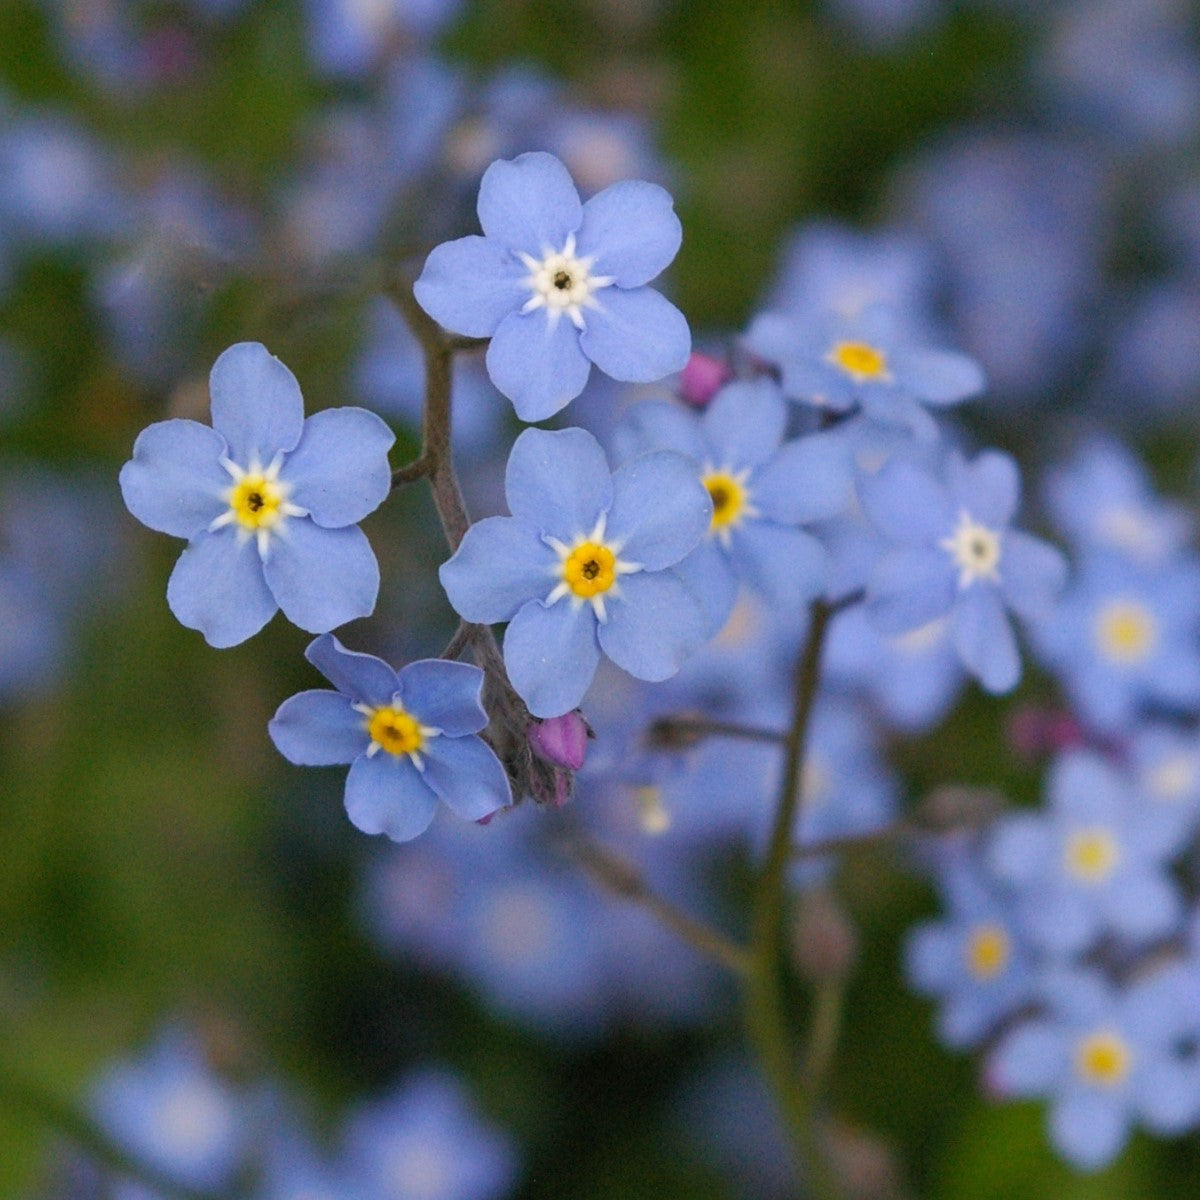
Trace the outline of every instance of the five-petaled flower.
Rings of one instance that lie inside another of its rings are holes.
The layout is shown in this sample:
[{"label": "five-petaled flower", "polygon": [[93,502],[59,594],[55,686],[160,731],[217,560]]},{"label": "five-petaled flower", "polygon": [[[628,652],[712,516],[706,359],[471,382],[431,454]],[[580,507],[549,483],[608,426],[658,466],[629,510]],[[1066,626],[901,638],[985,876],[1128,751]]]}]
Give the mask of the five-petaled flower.
[{"label": "five-petaled flower", "polygon": [[670,450],[645,455],[612,474],[596,438],[581,429],[527,430],[516,440],[507,466],[506,493],[512,517],[490,517],[472,526],[453,557],[441,567],[440,576],[453,607],[469,622],[508,622],[503,651],[510,680],[536,717],[556,717],[576,707],[589,686],[602,651],[634,677],[655,682],[669,677],[704,640],[706,621],[699,601],[672,570],[699,542],[710,525],[713,505],[690,460]]},{"label": "five-petaled flower", "polygon": [[350,765],[345,794],[346,810],[354,826],[369,834],[383,833],[397,842],[413,839],[430,825],[440,798],[463,819],[478,820],[511,803],[511,789],[499,759],[478,734],[489,720],[480,702],[483,674],[476,666],[445,660],[420,660],[395,671],[380,658],[346,649],[329,633],[312,641],[305,655],[338,690],[313,689],[284,700],[269,726],[270,736],[283,756],[299,766]]},{"label": "five-petaled flower", "polygon": [[681,228],[667,191],[645,181],[620,181],[582,204],[567,169],[553,154],[534,152],[492,163],[482,178],[477,209],[483,233],[440,244],[429,256],[413,291],[421,307],[444,327],[461,335],[492,338],[485,357],[489,376],[524,421],[541,421],[559,410],[583,391],[593,363],[615,380],[649,382],[683,369],[690,352],[690,332],[681,312],[647,284],[669,266],[680,246]]},{"label": "five-petaled flower", "polygon": [[211,645],[224,648],[241,642],[261,629],[279,608],[298,627],[317,634],[372,612],[379,587],[379,569],[366,537],[356,525],[387,497],[391,482],[387,453],[395,437],[378,415],[356,407],[325,410],[305,419],[300,388],[290,370],[259,343],[238,343],[223,352],[210,374],[213,427],[180,418],[157,423],[142,431],[120,476],[123,497],[131,513],[152,529],[189,540],[168,582],[168,605],[183,625],[200,630]]}]

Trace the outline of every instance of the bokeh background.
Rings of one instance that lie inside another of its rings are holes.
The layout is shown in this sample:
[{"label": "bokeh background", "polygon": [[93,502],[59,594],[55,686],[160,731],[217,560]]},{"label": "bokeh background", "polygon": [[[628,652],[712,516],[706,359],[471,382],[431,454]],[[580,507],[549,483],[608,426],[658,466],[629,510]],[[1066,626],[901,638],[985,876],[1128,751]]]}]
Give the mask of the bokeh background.
[{"label": "bokeh background", "polygon": [[[206,371],[229,343],[261,340],[297,373],[309,407],[375,405],[398,429],[397,465],[415,450],[420,372],[382,288],[442,238],[474,232],[473,194],[486,163],[531,148],[558,152],[587,192],[626,176],[660,180],[674,192],[686,235],[668,287],[704,347],[727,348],[778,283],[798,229],[859,231],[863,260],[910,277],[945,338],[983,360],[993,385],[965,424],[1036,470],[1075,428],[1105,423],[1142,448],[1164,492],[1190,502],[1200,421],[1200,63],[1195,12],[1182,0],[815,0],[811,3],[634,0],[309,1],[6,0],[0,7],[0,1196],[114,1195],[91,1169],[69,1112],[96,1112],[97,1080],[166,1041],[256,1114],[245,1126],[295,1139],[295,1161],[336,1159],[347,1122],[430,1066],[451,1073],[464,1095],[463,1146],[486,1127],[512,1156],[481,1191],[379,1190],[386,1197],[715,1198],[789,1194],[769,1111],[742,1059],[739,1012],[718,976],[552,853],[564,815],[529,807],[490,842],[443,827],[401,851],[362,836],[344,819],[341,773],[288,767],[265,736],[277,704],[318,681],[301,656],[308,637],[279,619],[249,643],[218,653],[170,617],[163,590],[180,545],[141,528],[123,509],[115,479],[139,429],[168,415],[206,418]],[[1167,1145],[1138,1134],[1114,1168],[1083,1177],[1047,1149],[1042,1105],[993,1103],[971,1058],[938,1046],[928,1003],[907,991],[900,960],[904,930],[937,906],[924,876],[887,844],[847,858],[838,885],[859,943],[829,1098],[863,1196],[1129,1198],[1191,1194],[1200,1175],[1197,1135]],[[1001,788],[1018,804],[1037,800],[1043,764],[1013,743],[1013,715],[1053,698],[1051,685],[1033,669],[1016,695],[997,702],[970,688],[935,729],[884,738],[889,787],[905,806],[947,781]],[[445,551],[421,486],[399,493],[364,525],[384,568],[378,614],[345,630],[345,641],[396,660],[438,653],[454,626],[435,576]],[[496,482],[517,423],[466,367],[459,437],[475,514],[500,511]],[[701,904],[736,932],[744,926],[747,854],[733,842],[706,854]],[[568,416],[605,430],[618,399],[600,386]],[[582,788],[572,804],[612,833],[614,794]]]}]

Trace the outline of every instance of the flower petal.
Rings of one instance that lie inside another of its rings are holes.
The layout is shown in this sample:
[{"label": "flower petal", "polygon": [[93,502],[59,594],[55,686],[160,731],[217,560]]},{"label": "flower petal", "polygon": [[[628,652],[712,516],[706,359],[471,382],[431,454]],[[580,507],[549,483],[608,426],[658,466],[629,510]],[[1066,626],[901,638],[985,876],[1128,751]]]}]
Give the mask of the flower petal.
[{"label": "flower petal", "polygon": [[512,312],[500,322],[487,349],[485,362],[489,376],[499,391],[511,401],[519,418],[528,422],[541,421],[559,411],[582,392],[591,369],[591,363],[580,347],[580,334],[565,316],[552,323],[543,310],[525,314]]},{"label": "flower petal", "polygon": [[729,383],[717,393],[704,412],[701,422],[705,437],[711,448],[714,466],[738,469],[762,465],[777,451],[784,435],[789,409],[776,384],[767,377],[756,380]]},{"label": "flower petal", "polygon": [[168,581],[166,602],[182,625],[201,631],[209,645],[220,648],[236,645],[258,632],[270,619],[279,607],[265,581],[262,565],[253,540],[240,542],[233,528],[225,527],[214,533],[200,533],[183,551]]},{"label": "flower petal", "polygon": [[698,544],[709,528],[712,517],[712,501],[707,490],[699,480],[695,461],[673,451],[659,451],[644,455],[620,468],[612,476],[613,497],[606,528],[606,537],[619,544],[622,558],[654,572],[678,562]]},{"label": "flower petal", "polygon": [[570,174],[560,160],[546,152],[528,152],[511,159],[493,162],[483,174],[476,208],[483,233],[505,247],[537,256],[562,249],[568,235],[579,229],[584,212]]},{"label": "flower petal", "polygon": [[300,442],[284,463],[280,477],[293,487],[288,500],[307,510],[318,525],[335,528],[356,524],[380,505],[392,489],[388,452],[396,437],[377,414],[355,407],[345,407],[318,412],[305,421]]},{"label": "flower petal", "polygon": [[599,516],[611,506],[613,494],[612,477],[604,451],[593,435],[577,427],[554,431],[527,429],[515,440],[506,468],[505,487],[507,502],[514,517],[542,533],[566,542],[591,533]]},{"label": "flower petal", "polygon": [[543,599],[554,588],[557,578],[555,553],[542,539],[536,529],[515,518],[493,517],[477,522],[469,528],[456,552],[439,570],[439,578],[453,608],[466,620],[487,624],[510,620],[519,608],[531,599]]},{"label": "flower petal", "polygon": [[683,661],[703,643],[707,624],[704,609],[679,578],[672,571],[658,571],[626,576],[620,581],[621,595],[609,604],[607,621],[598,626],[597,634],[601,648],[620,667],[636,678],[656,682],[674,675]]},{"label": "flower petal", "polygon": [[916,350],[898,350],[891,354],[892,370],[903,386],[924,403],[937,406],[952,405],[982,392],[986,385],[986,377],[982,368],[975,360],[964,354],[954,352],[924,349]]},{"label": "flower petal", "polygon": [[926,472],[907,462],[890,460],[876,474],[861,477],[858,490],[862,508],[873,525],[887,537],[905,544],[935,544],[953,531],[957,514],[944,487]]},{"label": "flower petal", "polygon": [[1124,1093],[1107,1094],[1076,1087],[1060,1097],[1053,1107],[1050,1116],[1050,1138],[1056,1149],[1071,1164],[1084,1170],[1098,1170],[1107,1165],[1116,1157],[1127,1139],[1130,1125],[1130,1115]]},{"label": "flower petal", "polygon": [[487,725],[488,718],[481,701],[483,673],[477,666],[435,658],[410,663],[398,672],[398,689],[403,706],[424,724],[435,727],[451,739],[477,733]]},{"label": "flower petal", "polygon": [[366,751],[370,741],[366,728],[363,714],[355,709],[350,698],[340,692],[318,689],[302,692],[289,698],[282,703],[268,726],[269,735],[280,753],[293,764],[307,766],[319,766],[349,764]]},{"label": "flower petal", "polygon": [[258,342],[242,342],[227,348],[214,363],[209,380],[213,427],[227,442],[231,459],[244,469],[256,460],[260,466],[267,466],[277,453],[291,451],[300,440],[304,421],[303,401],[299,385],[290,369]]},{"label": "flower petal", "polygon": [[607,187],[584,204],[576,248],[581,257],[593,257],[592,274],[613,277],[617,286],[624,288],[640,287],[659,275],[677,255],[682,239],[682,225],[674,211],[672,197],[660,186],[644,181],[624,180]]},{"label": "flower petal", "polygon": [[490,337],[505,316],[521,307],[532,293],[523,281],[529,272],[502,242],[474,235],[440,244],[429,254],[421,274],[413,286],[413,293],[423,310],[447,330],[469,337]]},{"label": "flower petal", "polygon": [[379,588],[379,569],[368,539],[357,526],[328,530],[303,517],[288,520],[285,534],[272,538],[263,569],[268,586],[287,618],[298,627],[312,633],[324,633],[355,618],[367,616],[373,611]]},{"label": "flower petal", "polygon": [[1020,499],[1020,471],[1011,456],[998,451],[985,451],[968,461],[956,453],[949,456],[946,465],[946,478],[957,509],[968,511],[976,520],[993,529],[999,529],[1009,525],[1016,514]]},{"label": "flower petal", "polygon": [[704,538],[694,550],[672,568],[702,607],[706,618],[704,636],[710,639],[723,628],[733,609],[739,588],[739,580],[725,552],[720,549],[714,539]]},{"label": "flower petal", "polygon": [[1025,1097],[1045,1094],[1053,1088],[1067,1064],[1067,1048],[1063,1033],[1048,1020],[1033,1019],[1018,1026],[1001,1039],[987,1065],[988,1082],[1005,1097]]},{"label": "flower petal", "polygon": [[988,843],[987,860],[989,869],[1006,882],[1026,888],[1044,874],[1049,864],[1052,851],[1051,835],[1043,819],[1029,814],[1019,814],[1003,818],[995,823]]},{"label": "flower petal", "polygon": [[383,833],[396,842],[408,841],[422,833],[432,821],[437,806],[437,796],[407,756],[397,757],[382,751],[369,759],[365,754],[354,760],[347,778],[345,792],[345,806],[351,822],[363,832],[371,835]]},{"label": "flower petal", "polygon": [[1009,691],[1016,686],[1021,674],[1021,662],[1015,639],[997,589],[989,585],[973,584],[961,596],[955,607],[952,622],[952,637],[961,662],[980,682],[987,691],[997,694]]},{"label": "flower petal", "polygon": [[376,656],[349,650],[332,634],[325,633],[310,642],[304,655],[340,692],[356,701],[376,707],[387,705],[399,688],[398,676],[391,666]]},{"label": "flower petal", "polygon": [[952,563],[943,551],[920,547],[896,550],[884,555],[873,568],[867,584],[867,613],[873,625],[886,636],[902,634],[926,625],[949,612],[955,603],[956,584]]},{"label": "flower petal", "polygon": [[825,590],[829,573],[829,558],[824,546],[812,535],[802,530],[752,519],[734,530],[731,541],[731,552],[741,578],[774,606],[790,611],[813,599]]},{"label": "flower petal", "polygon": [[506,631],[504,641],[504,659],[511,682],[534,716],[546,718],[561,715],[578,706],[591,682],[600,658],[595,631],[597,621],[589,604],[576,606],[564,599],[548,607],[539,601],[529,602],[515,614]]},{"label": "flower petal", "polygon": [[1010,607],[1021,616],[1035,620],[1051,612],[1067,582],[1067,563],[1061,552],[1048,543],[1018,530],[1005,530],[1002,540],[1002,558],[999,565],[1003,594]]},{"label": "flower petal", "polygon": [[599,307],[586,309],[584,330],[580,336],[580,346],[587,357],[612,378],[626,382],[651,382],[683,369],[691,352],[691,334],[683,314],[657,291],[647,287],[628,290],[613,287],[600,290],[595,298]]},{"label": "flower petal", "polygon": [[425,780],[440,798],[458,815],[467,820],[478,820],[512,803],[511,788],[503,767],[492,749],[477,736],[443,736],[430,739],[425,748]]},{"label": "flower petal", "polygon": [[191,538],[206,529],[228,506],[224,496],[232,485],[231,477],[219,464],[227,449],[223,438],[211,428],[191,420],[177,419],[152,424],[136,437],[132,458],[120,470],[120,485],[124,502],[131,513],[147,527],[176,537]]},{"label": "flower petal", "polygon": [[614,447],[621,462],[651,451],[668,449],[683,453],[702,465],[711,455],[697,414],[677,403],[648,400],[632,404],[624,414],[613,436]]},{"label": "flower petal", "polygon": [[831,433],[819,433],[805,436],[787,443],[750,479],[751,499],[764,517],[782,524],[803,524],[840,516],[849,507],[853,494],[853,475],[850,451],[845,439]]}]

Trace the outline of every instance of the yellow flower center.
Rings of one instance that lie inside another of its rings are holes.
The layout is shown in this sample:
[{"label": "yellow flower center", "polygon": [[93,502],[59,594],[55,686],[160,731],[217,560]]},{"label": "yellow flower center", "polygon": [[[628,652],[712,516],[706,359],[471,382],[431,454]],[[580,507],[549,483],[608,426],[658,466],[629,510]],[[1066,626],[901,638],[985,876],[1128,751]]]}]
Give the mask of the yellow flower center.
[{"label": "yellow flower center", "polygon": [[1135,601],[1119,600],[1105,605],[1096,616],[1094,624],[1095,638],[1103,654],[1116,663],[1127,665],[1145,660],[1157,642],[1158,632],[1153,616],[1145,606]]},{"label": "yellow flower center", "polygon": [[977,979],[989,981],[1003,971],[1010,957],[1011,944],[1008,935],[1002,926],[992,923],[985,923],[976,926],[972,929],[964,947],[968,971]]},{"label": "yellow flower center", "polygon": [[417,754],[424,748],[426,738],[424,729],[414,717],[398,705],[378,707],[371,712],[367,726],[367,730],[372,742],[388,753],[397,756]]},{"label": "yellow flower center", "polygon": [[269,529],[276,525],[285,514],[285,503],[289,489],[278,481],[262,473],[247,473],[238,480],[230,491],[228,500],[232,513],[238,524],[248,530]]},{"label": "yellow flower center", "polygon": [[616,578],[616,559],[614,553],[604,544],[593,541],[584,541],[567,555],[562,564],[562,577],[569,590],[576,596],[586,599],[607,591],[613,586]]},{"label": "yellow flower center", "polygon": [[1082,1038],[1077,1045],[1075,1055],[1075,1065],[1078,1074],[1087,1082],[1106,1087],[1112,1087],[1122,1082],[1129,1072],[1132,1057],[1128,1044],[1114,1032],[1105,1030],[1092,1033]]},{"label": "yellow flower center", "polygon": [[747,506],[746,502],[747,498],[743,480],[725,471],[713,471],[702,476],[701,481],[707,490],[712,501],[713,511],[709,530],[717,531],[736,525],[745,514]]},{"label": "yellow flower center", "polygon": [[1097,827],[1077,830],[1068,838],[1064,855],[1065,866],[1069,873],[1082,882],[1091,884],[1103,882],[1112,872],[1119,861],[1120,853],[1118,842],[1109,830]]},{"label": "yellow flower center", "polygon": [[828,360],[851,376],[858,383],[871,380],[886,380],[890,378],[887,368],[887,359],[883,352],[867,343],[852,341],[844,341],[835,344],[829,353]]}]

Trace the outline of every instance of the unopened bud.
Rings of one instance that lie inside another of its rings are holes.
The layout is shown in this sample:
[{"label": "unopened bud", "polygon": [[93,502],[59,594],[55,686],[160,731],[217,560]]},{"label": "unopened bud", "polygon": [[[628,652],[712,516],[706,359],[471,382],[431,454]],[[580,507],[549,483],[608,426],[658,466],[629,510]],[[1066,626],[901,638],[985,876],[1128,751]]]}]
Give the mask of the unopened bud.
[{"label": "unopened bud", "polygon": [[590,727],[580,711],[576,709],[560,716],[531,722],[528,732],[529,742],[535,754],[548,763],[573,771],[581,769],[585,761],[588,739],[594,736]]},{"label": "unopened bud", "polygon": [[867,1131],[853,1127],[841,1121],[829,1122],[823,1131],[830,1165],[841,1183],[844,1195],[850,1200],[899,1200],[906,1195],[895,1154],[879,1137]]},{"label": "unopened bud", "polygon": [[818,889],[802,894],[792,929],[792,949],[795,965],[800,974],[812,982],[825,982],[842,980],[850,973],[857,957],[858,943],[857,931],[842,905],[832,893],[824,889]]},{"label": "unopened bud", "polygon": [[1087,739],[1082,727],[1069,712],[1030,705],[1018,709],[1007,722],[1006,735],[1009,746],[1015,754],[1027,761],[1034,761],[1046,755],[1082,745]]},{"label": "unopened bud", "polygon": [[1006,797],[996,789],[971,787],[960,785],[945,785],[930,792],[917,806],[913,815],[915,826],[929,832],[946,833],[979,828],[993,819],[1007,805]]},{"label": "unopened bud", "polygon": [[694,351],[690,356],[680,375],[679,394],[685,402],[695,407],[705,407],[719,390],[733,375],[728,363],[715,357]]}]

